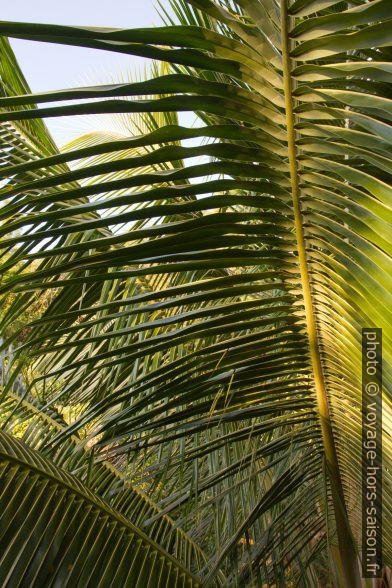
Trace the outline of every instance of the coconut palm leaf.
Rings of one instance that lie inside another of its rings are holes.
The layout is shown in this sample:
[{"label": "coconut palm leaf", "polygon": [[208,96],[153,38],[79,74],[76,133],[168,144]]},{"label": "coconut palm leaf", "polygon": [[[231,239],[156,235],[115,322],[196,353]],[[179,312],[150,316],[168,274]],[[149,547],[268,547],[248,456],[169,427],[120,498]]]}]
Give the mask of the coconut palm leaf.
[{"label": "coconut palm leaf", "polygon": [[[180,529],[176,527],[173,520],[166,515],[159,516],[153,524],[145,525],[145,521],[158,515],[161,511],[154,502],[146,496],[142,490],[133,487],[122,472],[111,461],[94,461],[94,450],[87,448],[76,435],[66,439],[59,449],[51,452],[51,438],[63,430],[67,425],[60,413],[53,409],[47,408],[36,399],[30,396],[23,385],[19,378],[14,384],[0,407],[0,421],[4,432],[18,438],[31,448],[42,453],[56,465],[74,476],[89,490],[101,498],[131,523],[144,531],[144,533],[193,572],[198,573],[206,564],[206,556],[190,538]],[[3,380],[7,382],[7,372],[4,357],[0,372]],[[41,450],[44,445],[47,450]],[[121,467],[121,460],[117,465]]]},{"label": "coconut palm leaf", "polygon": [[[0,291],[18,295],[0,323],[14,342],[21,334],[11,330],[12,320],[40,293],[53,290],[52,302],[30,326],[15,354],[14,373],[28,365],[33,371],[27,383],[31,395],[44,395],[46,405],[77,406],[77,414],[41,451],[60,451],[67,438],[85,430],[85,443],[93,445],[95,458],[124,456],[134,484],[143,484],[162,510],[147,521],[169,513],[210,557],[201,576],[206,587],[224,569],[231,585],[311,585],[313,578],[359,587],[360,519],[361,326],[381,326],[384,339],[384,479],[390,484],[391,459],[390,256],[391,193],[390,186],[390,18],[387,1],[357,2],[353,7],[328,1],[244,0],[221,2],[193,0],[173,3],[178,25],[138,30],[0,22],[1,35],[145,56],[173,64],[173,70],[148,80],[27,95],[1,97],[0,121],[17,125],[47,117],[119,113],[128,117],[187,111],[198,112],[200,127],[186,128],[173,119],[140,131],[137,136],[81,139],[63,153],[51,153],[23,162],[10,161],[2,171],[14,181],[2,189],[2,248],[12,252],[3,269],[23,263],[23,270],[8,280]],[[391,496],[385,491],[384,563],[390,563]],[[73,168],[57,169],[68,162]]]},{"label": "coconut palm leaf", "polygon": [[112,582],[117,585],[155,586],[165,582],[169,585],[196,586],[201,585],[186,569],[123,516],[111,508],[75,478],[16,439],[0,430],[0,445],[2,488],[2,545],[1,576],[3,584],[21,583],[25,585],[46,585],[54,581],[63,585],[108,585]]}]

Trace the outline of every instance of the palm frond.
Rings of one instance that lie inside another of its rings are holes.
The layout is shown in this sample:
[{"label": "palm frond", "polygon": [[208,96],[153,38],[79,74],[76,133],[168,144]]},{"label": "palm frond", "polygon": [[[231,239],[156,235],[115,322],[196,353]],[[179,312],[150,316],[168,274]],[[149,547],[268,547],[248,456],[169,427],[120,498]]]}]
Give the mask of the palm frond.
[{"label": "palm frond", "polygon": [[[1,190],[2,249],[12,251],[3,268],[24,267],[1,286],[1,292],[18,295],[0,322],[0,331],[9,333],[7,343],[19,340],[13,372],[27,365],[33,372],[27,383],[30,395],[44,394],[46,406],[77,406],[77,415],[48,442],[45,451],[60,451],[67,439],[83,430],[95,456],[124,456],[132,482],[143,486],[162,510],[148,521],[169,513],[209,556],[202,577],[206,586],[224,569],[231,585],[306,585],[310,578],[338,575],[343,586],[359,586],[361,451],[361,326],[378,326],[384,330],[384,479],[390,484],[391,439],[387,429],[391,422],[390,244],[387,237],[391,219],[390,159],[390,16],[386,0],[376,0],[338,8],[332,2],[297,0],[293,3],[246,0],[229,1],[191,0],[172,4],[179,23],[149,30],[107,29],[1,22],[1,35],[114,51],[168,62],[173,68],[147,80],[29,95],[23,91],[0,99],[0,121],[16,126],[48,117],[115,113],[157,122],[127,137],[93,135],[75,142],[63,153],[46,153],[26,161],[9,161],[3,171],[13,180]],[[55,291],[49,306],[28,326],[27,336],[11,330],[12,321],[40,292]],[[384,562],[390,565],[390,532],[391,497],[384,500]],[[201,127],[187,129],[164,113],[196,111]],[[208,137],[209,141],[190,145],[183,141]]]}]

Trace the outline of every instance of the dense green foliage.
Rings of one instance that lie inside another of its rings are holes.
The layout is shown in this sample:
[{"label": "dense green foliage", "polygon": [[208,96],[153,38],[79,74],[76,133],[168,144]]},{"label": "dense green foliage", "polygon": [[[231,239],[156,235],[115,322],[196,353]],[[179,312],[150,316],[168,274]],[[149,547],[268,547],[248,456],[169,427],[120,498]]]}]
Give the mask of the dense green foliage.
[{"label": "dense green foliage", "polygon": [[[2,264],[0,332],[3,337],[0,460],[1,491],[0,584],[6,586],[131,586],[157,588],[180,586],[325,586],[360,587],[358,560],[361,548],[361,327],[376,326],[384,330],[384,564],[392,564],[391,317],[391,30],[390,0],[337,3],[332,0],[173,0],[166,26],[140,30],[0,22],[1,56],[0,138],[2,175],[0,225]],[[144,56],[153,60],[147,79],[32,94],[18,66],[6,36]],[[42,121],[47,117],[108,114],[121,115],[121,129],[87,133],[59,151]],[[182,125],[181,112],[197,113],[197,125]]]}]

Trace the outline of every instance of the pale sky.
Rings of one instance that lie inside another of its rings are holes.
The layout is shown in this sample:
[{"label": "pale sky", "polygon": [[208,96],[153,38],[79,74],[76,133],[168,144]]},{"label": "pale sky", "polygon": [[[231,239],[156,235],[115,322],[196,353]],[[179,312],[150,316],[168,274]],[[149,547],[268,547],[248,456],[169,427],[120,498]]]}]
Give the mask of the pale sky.
[{"label": "pale sky", "polygon": [[[11,43],[23,72],[33,92],[99,83],[111,83],[110,76],[120,72],[142,67],[143,59],[97,50],[26,41],[14,39]],[[155,7],[155,0],[12,0],[1,4],[1,20],[73,25],[81,25],[130,28],[147,27],[162,24]],[[53,135],[60,143],[67,139],[67,122],[59,119],[48,119],[47,123]]]}]

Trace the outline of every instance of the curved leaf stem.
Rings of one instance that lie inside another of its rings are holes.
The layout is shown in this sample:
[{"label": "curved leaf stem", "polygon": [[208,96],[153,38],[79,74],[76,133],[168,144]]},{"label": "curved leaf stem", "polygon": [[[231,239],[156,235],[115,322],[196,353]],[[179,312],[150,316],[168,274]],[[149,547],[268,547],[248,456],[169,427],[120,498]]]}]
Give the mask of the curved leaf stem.
[{"label": "curved leaf stem", "polygon": [[303,293],[305,314],[311,361],[312,366],[326,462],[328,474],[330,480],[339,546],[341,577],[342,585],[346,588],[360,588],[362,584],[359,572],[357,553],[347,515],[341,477],[331,423],[327,394],[323,375],[315,317],[313,307],[306,253],[304,233],[301,208],[296,143],[295,119],[293,109],[293,83],[291,73],[292,67],[290,55],[291,45],[289,29],[288,0],[280,0],[281,14],[282,55],[288,150],[295,228],[297,242],[299,266]]}]

